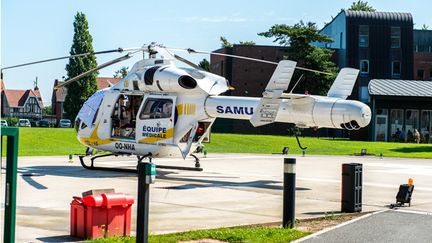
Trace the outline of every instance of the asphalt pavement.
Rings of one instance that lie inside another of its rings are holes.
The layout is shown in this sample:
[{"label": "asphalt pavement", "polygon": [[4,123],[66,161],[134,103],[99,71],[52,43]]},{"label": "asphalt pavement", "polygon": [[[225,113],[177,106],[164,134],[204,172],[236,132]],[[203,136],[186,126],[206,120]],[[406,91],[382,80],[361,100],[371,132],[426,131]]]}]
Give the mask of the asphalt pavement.
[{"label": "asphalt pavement", "polygon": [[[200,159],[204,172],[158,169],[156,183],[150,186],[150,217],[149,227],[151,233],[163,233],[230,226],[280,222],[282,215],[282,195],[283,163],[284,155],[234,154],[208,154],[206,158]],[[296,218],[317,217],[340,212],[341,163],[363,163],[363,212],[371,212],[386,209],[389,204],[394,202],[399,185],[407,182],[408,178],[413,178],[415,187],[411,209],[426,212],[432,212],[432,160],[347,156],[292,156],[297,159]],[[69,232],[69,219],[70,204],[73,196],[80,196],[82,192],[92,189],[113,188],[118,192],[131,193],[136,199],[137,191],[137,178],[134,174],[100,171],[92,171],[82,168],[75,157],[73,163],[68,163],[68,156],[51,156],[47,157],[20,157],[17,193],[17,242],[58,241],[67,241]],[[106,158],[97,163],[102,166],[135,168],[137,162],[131,157]],[[168,158],[153,160],[156,164],[194,167],[194,162],[192,158],[185,160]],[[132,232],[135,228],[136,202],[132,208]]]},{"label": "asphalt pavement", "polygon": [[428,243],[432,242],[432,214],[428,213],[404,210],[387,210],[371,214],[348,223],[337,226],[335,228],[324,230],[298,241],[305,243],[322,243],[326,242],[341,243],[349,243],[364,242],[371,243],[375,242],[402,243],[408,242],[423,243]]}]

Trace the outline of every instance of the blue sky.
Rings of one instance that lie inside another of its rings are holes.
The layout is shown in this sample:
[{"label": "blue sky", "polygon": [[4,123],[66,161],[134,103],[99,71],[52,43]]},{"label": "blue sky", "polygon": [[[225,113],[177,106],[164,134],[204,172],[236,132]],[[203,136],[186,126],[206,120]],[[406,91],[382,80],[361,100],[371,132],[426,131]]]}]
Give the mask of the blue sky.
[{"label": "blue sky", "polygon": [[[219,36],[225,36],[230,42],[247,41],[251,40],[263,45],[272,45],[272,40],[257,36],[257,33],[265,31],[275,24],[294,24],[301,20],[315,22],[320,27],[338,13],[341,8],[348,8],[353,1],[334,0],[330,1],[287,1],[247,1],[243,0],[231,1],[222,0],[209,2],[192,0],[188,1],[150,1],[76,0],[72,1],[60,0],[1,0],[1,66],[3,67],[25,62],[59,56],[68,55],[72,41],[74,16],[78,10],[84,12],[88,19],[93,40],[93,46],[96,51],[124,47],[136,47],[153,41],[174,47],[189,47],[199,50],[214,50],[220,47]],[[37,76],[45,105],[50,103],[54,79],[60,79],[66,75],[65,67],[67,60],[12,69],[4,71],[4,81],[7,89],[27,89],[33,87],[33,82]],[[416,28],[420,28],[424,23],[432,28],[432,19],[430,15],[431,1],[385,0],[370,0],[369,4],[380,11],[412,12]],[[100,76],[112,76],[115,71],[123,66],[131,66],[142,57],[138,54],[132,59],[100,71]],[[118,54],[98,55],[98,63],[100,64],[118,56]],[[181,55],[196,62],[209,56],[189,56]]]}]

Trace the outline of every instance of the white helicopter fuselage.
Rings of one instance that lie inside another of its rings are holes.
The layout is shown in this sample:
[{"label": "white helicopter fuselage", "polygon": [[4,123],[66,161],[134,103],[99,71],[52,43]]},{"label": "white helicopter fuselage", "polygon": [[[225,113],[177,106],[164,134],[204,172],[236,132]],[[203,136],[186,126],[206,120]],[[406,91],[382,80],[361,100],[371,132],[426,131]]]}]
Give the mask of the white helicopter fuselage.
[{"label": "white helicopter fuselage", "polygon": [[[152,157],[187,156],[193,147],[209,139],[210,129],[216,118],[244,119],[249,120],[256,126],[268,124],[274,122],[293,123],[300,127],[316,127],[357,129],[367,126],[370,121],[370,110],[368,106],[358,101],[345,100],[344,96],[331,89],[329,94],[336,94],[330,97],[281,93],[287,88],[296,64],[291,61],[281,61],[267,87],[263,98],[220,96],[220,94],[229,90],[229,84],[224,77],[195,69],[177,68],[170,59],[148,59],[137,62],[126,77],[110,88],[96,92],[84,105],[79,114],[75,124],[78,134],[78,140],[87,147],[119,154],[148,155]],[[338,76],[335,83],[347,81]]]}]

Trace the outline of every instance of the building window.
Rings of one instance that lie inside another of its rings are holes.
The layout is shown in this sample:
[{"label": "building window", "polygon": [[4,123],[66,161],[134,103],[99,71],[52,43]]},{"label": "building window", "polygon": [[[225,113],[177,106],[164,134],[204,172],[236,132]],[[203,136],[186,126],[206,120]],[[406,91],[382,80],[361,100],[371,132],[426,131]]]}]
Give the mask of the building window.
[{"label": "building window", "polygon": [[400,61],[393,61],[392,64],[392,77],[396,78],[400,78],[401,74],[401,65]]},{"label": "building window", "polygon": [[431,135],[432,131],[432,110],[422,110],[421,112],[420,131],[419,131],[421,135],[421,142],[424,143],[432,143],[432,139]]},{"label": "building window", "polygon": [[390,127],[391,141],[394,142],[401,142],[405,141],[405,134],[403,131],[403,113],[404,115],[403,109],[392,109],[390,112]]},{"label": "building window", "polygon": [[414,134],[416,128],[418,131],[419,120],[419,112],[420,111],[416,110],[407,109],[406,111],[405,130],[407,135],[406,136],[406,141],[409,142],[414,142]]},{"label": "building window", "polygon": [[388,110],[386,109],[376,109],[375,114],[376,114],[375,119],[375,132],[374,141],[387,141],[387,128]]},{"label": "building window", "polygon": [[400,27],[391,27],[391,48],[400,48],[400,40],[401,32]]},{"label": "building window", "polygon": [[417,72],[417,79],[419,80],[423,80],[424,78],[424,70],[422,69],[418,69]]},{"label": "building window", "polygon": [[365,25],[360,25],[359,28],[359,47],[369,47],[369,26]]},{"label": "building window", "polygon": [[360,73],[363,74],[368,74],[369,72],[369,60],[360,60]]}]

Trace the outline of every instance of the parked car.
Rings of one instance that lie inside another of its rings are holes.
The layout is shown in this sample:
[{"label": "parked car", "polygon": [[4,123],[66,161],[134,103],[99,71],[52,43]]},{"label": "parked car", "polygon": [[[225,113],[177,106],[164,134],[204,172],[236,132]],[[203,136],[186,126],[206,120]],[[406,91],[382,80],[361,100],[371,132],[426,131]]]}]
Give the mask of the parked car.
[{"label": "parked car", "polygon": [[18,124],[19,127],[31,127],[31,124],[29,120],[27,119],[19,119]]},{"label": "parked car", "polygon": [[49,127],[50,125],[49,121],[47,120],[41,120],[38,122],[38,126],[41,127]]},{"label": "parked car", "polygon": [[61,119],[59,123],[59,127],[62,128],[70,128],[71,126],[71,121],[68,119]]},{"label": "parked car", "polygon": [[1,121],[0,125],[3,126],[8,126],[8,124],[6,120],[1,120]]}]

